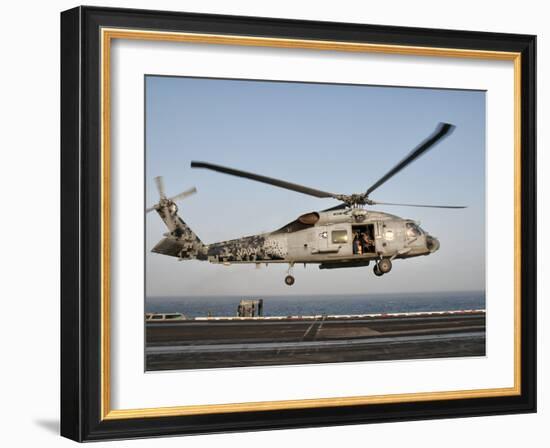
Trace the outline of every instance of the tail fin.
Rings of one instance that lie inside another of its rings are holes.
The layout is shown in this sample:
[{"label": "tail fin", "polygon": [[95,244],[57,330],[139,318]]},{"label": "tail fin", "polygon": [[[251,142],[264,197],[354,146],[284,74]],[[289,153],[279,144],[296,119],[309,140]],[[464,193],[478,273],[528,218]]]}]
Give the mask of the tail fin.
[{"label": "tail fin", "polygon": [[178,208],[174,202],[167,200],[167,203],[162,204],[162,199],[160,204],[155,209],[165,224],[169,231],[166,235],[151,251],[166,255],[177,257],[181,259],[206,259],[206,247],[200,239],[182,219],[177,214]]},{"label": "tail fin", "polygon": [[175,201],[188,196],[196,192],[195,188],[188,190],[168,199],[164,192],[164,183],[162,177],[156,177],[155,182],[160,195],[159,203],[154,206],[147,209],[146,212],[155,210],[164,222],[169,231],[165,236],[151,251],[166,255],[177,257],[181,259],[206,259],[206,247],[198,237],[182,219],[177,215],[178,209]]}]

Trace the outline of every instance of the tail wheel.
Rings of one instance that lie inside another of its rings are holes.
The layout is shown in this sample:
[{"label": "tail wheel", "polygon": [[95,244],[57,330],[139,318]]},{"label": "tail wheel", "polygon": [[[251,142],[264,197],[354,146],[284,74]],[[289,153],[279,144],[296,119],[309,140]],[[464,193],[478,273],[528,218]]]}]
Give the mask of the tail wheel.
[{"label": "tail wheel", "polygon": [[287,275],[284,280],[285,284],[289,286],[292,286],[295,282],[295,278],[291,275]]},{"label": "tail wheel", "polygon": [[373,269],[374,274],[379,277],[383,275],[383,274],[379,269],[377,264],[376,263]]}]

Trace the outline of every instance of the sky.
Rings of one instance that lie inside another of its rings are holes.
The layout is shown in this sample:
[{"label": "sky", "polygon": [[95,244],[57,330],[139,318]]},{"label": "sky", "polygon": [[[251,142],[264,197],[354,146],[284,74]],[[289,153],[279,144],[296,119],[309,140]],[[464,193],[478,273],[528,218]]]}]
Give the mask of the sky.
[{"label": "sky", "polygon": [[277,229],[306,212],[325,209],[338,203],[334,200],[316,198],[248,180],[206,170],[189,168],[192,159],[246,170],[335,193],[362,193],[433,131],[439,122],[449,122],[457,126],[452,134],[371,194],[371,199],[390,202],[468,205],[459,210],[378,206],[372,208],[419,221],[426,231],[440,240],[441,250],[429,256],[395,261],[391,272],[381,277],[373,276],[372,267],[329,270],[319,270],[317,265],[294,267],[295,285],[289,288],[283,282],[288,266],[275,264],[257,269],[254,264],[225,266],[196,261],[183,261],[149,252],[167,231],[156,212],[146,215],[146,296],[179,296],[228,295],[240,296],[372,293],[485,290],[485,91],[477,91],[266,81],[146,76],[146,207],[155,204],[159,198],[152,178],[163,175],[168,197],[194,186],[199,192],[178,204],[180,216],[206,244]]}]

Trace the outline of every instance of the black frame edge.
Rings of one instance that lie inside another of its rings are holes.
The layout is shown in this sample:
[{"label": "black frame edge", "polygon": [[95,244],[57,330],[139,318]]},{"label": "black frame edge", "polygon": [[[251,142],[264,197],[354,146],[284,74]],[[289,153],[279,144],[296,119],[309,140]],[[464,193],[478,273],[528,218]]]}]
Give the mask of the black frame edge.
[{"label": "black frame edge", "polygon": [[80,107],[81,83],[80,58],[81,52],[79,45],[81,39],[80,8],[76,8],[61,13],[61,87],[61,155],[60,159],[61,167],[61,328],[61,375],[60,432],[62,436],[77,441],[82,441],[82,401],[81,392],[83,385],[81,380],[80,343],[80,302],[79,273],[81,250],[79,244],[80,200],[79,195],[80,187],[80,155],[81,147],[80,136],[81,114]]},{"label": "black frame edge", "polygon": [[522,297],[521,310],[521,349],[522,353],[521,366],[522,373],[521,384],[522,394],[532,413],[537,411],[537,194],[536,189],[537,185],[536,116],[536,36],[530,36],[521,52],[521,168],[521,201],[522,205],[521,216],[521,293]]},{"label": "black frame edge", "polygon": [[[61,434],[73,440],[84,441],[176,435],[297,428],[398,421],[536,412],[536,157],[535,153],[536,95],[536,36],[527,35],[444,30],[278,19],[92,7],[79,7],[62,13],[61,29],[61,120],[61,183],[62,285]],[[99,30],[102,26],[229,34],[403,44],[522,52],[522,155],[522,313],[522,394],[518,396],[474,399],[445,400],[430,402],[253,412],[199,416],[150,418],[100,421],[100,270],[100,178],[99,123],[100,77]]]}]

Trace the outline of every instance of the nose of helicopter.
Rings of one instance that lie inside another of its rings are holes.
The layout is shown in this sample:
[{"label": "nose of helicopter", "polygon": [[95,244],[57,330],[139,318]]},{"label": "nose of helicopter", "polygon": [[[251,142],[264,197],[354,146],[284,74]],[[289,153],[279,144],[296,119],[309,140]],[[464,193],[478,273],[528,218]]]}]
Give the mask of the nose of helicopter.
[{"label": "nose of helicopter", "polygon": [[436,252],[440,247],[440,243],[438,239],[430,235],[427,235],[426,241],[428,250],[432,253]]}]

